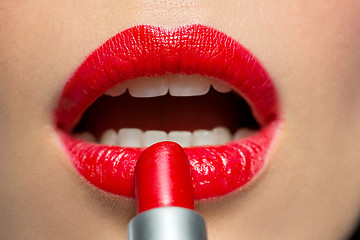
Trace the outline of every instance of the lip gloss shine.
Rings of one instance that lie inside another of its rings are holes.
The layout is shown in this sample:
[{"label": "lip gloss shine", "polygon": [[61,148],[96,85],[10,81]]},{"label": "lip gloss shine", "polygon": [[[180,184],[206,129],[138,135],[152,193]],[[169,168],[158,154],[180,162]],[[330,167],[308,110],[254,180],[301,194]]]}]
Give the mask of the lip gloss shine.
[{"label": "lip gloss shine", "polygon": [[193,187],[189,161],[186,154],[181,146],[173,142],[161,142],[153,145],[146,149],[141,155],[137,162],[135,169],[135,191],[137,202],[137,209],[138,215],[131,220],[128,226],[128,240],[181,240],[185,239],[190,240],[207,240],[206,231],[204,219],[197,213],[193,211],[194,207]]}]

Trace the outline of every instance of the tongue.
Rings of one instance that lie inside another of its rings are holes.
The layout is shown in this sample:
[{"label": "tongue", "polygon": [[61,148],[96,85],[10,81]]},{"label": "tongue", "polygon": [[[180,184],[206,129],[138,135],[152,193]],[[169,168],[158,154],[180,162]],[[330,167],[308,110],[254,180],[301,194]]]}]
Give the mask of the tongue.
[{"label": "tongue", "polygon": [[123,128],[138,128],[144,130],[160,130],[168,132],[172,130],[184,130],[191,131],[199,129],[212,129],[218,126],[224,126],[228,128],[233,132],[237,129],[244,126],[252,128],[257,126],[249,107],[243,99],[232,93],[223,94],[212,90],[207,94],[202,96],[180,97],[175,97],[168,95],[151,98],[136,98],[132,97],[127,93],[117,97],[102,96],[87,110],[75,131],[77,132],[88,131],[94,133],[97,138],[106,130],[112,128],[116,130]]}]

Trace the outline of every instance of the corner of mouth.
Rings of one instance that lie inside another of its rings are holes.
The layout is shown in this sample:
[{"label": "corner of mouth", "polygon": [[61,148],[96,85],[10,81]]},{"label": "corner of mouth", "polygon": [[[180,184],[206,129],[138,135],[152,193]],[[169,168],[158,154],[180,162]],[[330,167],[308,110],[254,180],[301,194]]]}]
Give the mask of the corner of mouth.
[{"label": "corner of mouth", "polygon": [[[54,115],[55,123],[72,162],[80,174],[92,184],[108,192],[128,197],[134,197],[134,168],[137,160],[146,145],[139,144],[118,146],[104,142],[92,143],[89,137],[85,141],[70,135],[86,111],[98,99],[106,93],[115,94],[117,97],[127,91],[133,95],[146,95],[146,89],[140,93],[130,85],[141,79],[145,84],[156,85],[163,76],[184,76],[174,91],[180,92],[185,85],[180,85],[194,75],[214,79],[212,86],[223,87],[221,91],[231,90],[242,97],[247,102],[258,125],[258,129],[250,134],[230,140],[227,130],[218,126],[208,130],[197,131],[196,136],[204,136],[200,146],[186,146],[185,150],[191,164],[195,199],[201,199],[222,196],[242,187],[254,178],[263,167],[281,124],[279,105],[274,85],[268,74],[258,60],[249,51],[236,41],[218,30],[202,25],[191,25],[173,30],[168,30],[145,25],[140,25],[125,30],[111,38],[91,54],[87,58],[65,85]],[[189,138],[189,134],[184,132],[171,134],[181,140]],[[226,136],[221,142],[208,142],[210,135],[219,138]],[[161,91],[161,86],[156,88],[159,96],[166,95],[171,87]],[[125,127],[126,130],[131,129],[127,134],[136,134],[140,132],[133,127]],[[151,138],[156,139],[156,134],[164,136],[162,132],[152,132]],[[114,132],[108,134],[110,140]],[[202,88],[210,88],[206,84]],[[146,133],[142,132],[142,139]],[[196,88],[201,89],[201,84]],[[166,84],[172,81],[166,80]]]}]

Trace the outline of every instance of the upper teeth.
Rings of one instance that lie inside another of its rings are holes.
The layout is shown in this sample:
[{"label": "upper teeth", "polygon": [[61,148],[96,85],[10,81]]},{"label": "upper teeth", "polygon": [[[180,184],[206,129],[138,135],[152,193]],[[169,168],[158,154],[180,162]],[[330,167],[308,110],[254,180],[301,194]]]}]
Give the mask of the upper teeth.
[{"label": "upper teeth", "polygon": [[202,95],[206,94],[209,90],[211,85],[216,90],[223,93],[230,92],[232,87],[218,80],[205,77],[197,75],[193,75],[189,76],[179,74],[177,75],[160,76],[155,78],[149,77],[144,77],[133,80],[115,85],[114,87],[108,90],[105,94],[112,96],[118,96],[124,93],[128,88],[130,96],[137,97],[153,97],[165,95],[169,92],[170,95],[175,96],[193,96]]},{"label": "upper teeth", "polygon": [[[196,130],[192,132],[188,131],[172,131],[168,133],[164,131],[154,130],[145,131],[135,128],[124,128],[117,131],[110,129],[106,130],[102,135],[99,142],[101,144],[128,147],[147,147],[157,142],[164,141],[171,141],[176,142],[183,147],[195,146],[212,145],[224,144],[232,140],[245,137],[254,134],[253,130],[243,128],[236,131],[236,133],[232,137],[230,130],[224,127],[217,127],[212,130]],[[87,141],[94,142],[96,141],[94,136],[88,132],[84,132],[78,135],[78,137]]]}]

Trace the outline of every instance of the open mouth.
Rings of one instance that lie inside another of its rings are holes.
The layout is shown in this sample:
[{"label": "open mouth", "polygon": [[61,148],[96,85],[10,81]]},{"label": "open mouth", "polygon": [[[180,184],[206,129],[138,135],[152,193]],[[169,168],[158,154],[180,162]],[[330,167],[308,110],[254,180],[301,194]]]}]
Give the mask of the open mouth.
[{"label": "open mouth", "polygon": [[106,191],[129,197],[134,197],[134,168],[137,160],[144,148],[160,141],[172,141],[177,142],[184,147],[191,164],[195,198],[199,199],[221,196],[244,186],[262,169],[268,152],[280,127],[279,111],[274,87],[268,75],[256,58],[237,42],[217,30],[200,25],[190,25],[171,31],[156,27],[140,25],[126,30],[113,37],[90,55],[66,84],[55,112],[55,122],[60,136],[74,165],[80,174],[92,184]]},{"label": "open mouth", "polygon": [[154,78],[148,77],[139,78],[128,82],[118,84],[109,90],[87,109],[74,131],[77,137],[86,141],[107,145],[130,147],[147,147],[159,141],[173,141],[178,143],[183,147],[226,144],[231,141],[249,136],[257,131],[259,127],[251,112],[250,108],[244,99],[232,91],[231,87],[215,79],[196,75],[187,76],[178,74]]}]

